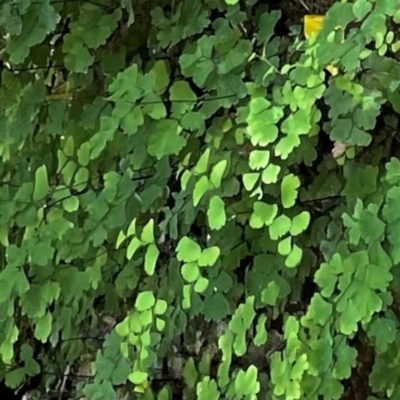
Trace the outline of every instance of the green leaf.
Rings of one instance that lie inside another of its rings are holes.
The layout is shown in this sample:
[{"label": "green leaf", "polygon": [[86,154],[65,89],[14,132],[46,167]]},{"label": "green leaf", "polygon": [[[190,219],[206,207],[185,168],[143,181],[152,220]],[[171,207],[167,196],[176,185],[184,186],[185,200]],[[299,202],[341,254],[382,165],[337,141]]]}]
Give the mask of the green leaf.
[{"label": "green leaf", "polygon": [[128,260],[131,260],[137,250],[141,245],[141,243],[139,239],[135,237],[133,237],[129,244],[129,245],[126,252],[126,256]]},{"label": "green leaf", "polygon": [[39,340],[43,343],[46,343],[49,336],[50,336],[52,328],[52,316],[50,312],[47,312],[44,316],[37,321],[34,333],[35,338]]},{"label": "green leaf", "polygon": [[160,94],[164,92],[170,82],[170,77],[169,66],[166,60],[157,60],[154,64],[152,70],[155,74],[155,91]]},{"label": "green leaf", "polygon": [[293,236],[297,236],[308,228],[310,221],[310,215],[308,211],[303,211],[292,219],[291,227],[290,230],[290,234]]},{"label": "green leaf", "polygon": [[166,156],[171,155],[177,155],[182,149],[186,144],[186,140],[180,135],[181,129],[178,125],[177,121],[170,119],[163,119],[156,122],[154,127],[153,132],[150,136],[148,143],[148,151],[150,155],[154,156],[159,160]]},{"label": "green leaf", "polygon": [[156,302],[154,309],[155,314],[158,315],[164,315],[167,310],[167,303],[165,300],[159,299]]},{"label": "green leaf", "polygon": [[163,320],[159,318],[156,318],[156,327],[159,332],[163,331],[166,325],[166,322]]},{"label": "green leaf", "polygon": [[6,373],[5,378],[5,382],[7,386],[13,389],[16,389],[22,384],[26,377],[25,368],[16,368]]},{"label": "green leaf", "polygon": [[199,159],[194,169],[194,172],[198,174],[202,174],[208,171],[208,164],[210,153],[210,148],[207,148],[203,153]]},{"label": "green leaf", "polygon": [[207,177],[206,176],[202,176],[196,183],[193,192],[193,203],[195,207],[198,205],[201,199],[204,195],[210,188],[210,185]]},{"label": "green leaf", "polygon": [[285,266],[289,268],[293,268],[299,265],[301,261],[303,253],[302,249],[300,248],[295,244],[294,244],[290,253],[286,259],[285,262]]},{"label": "green leaf", "polygon": [[123,243],[126,238],[127,238],[122,230],[121,230],[118,235],[116,245],[116,249],[118,249],[122,243]]},{"label": "green leaf", "polygon": [[389,162],[385,164],[386,172],[386,174],[385,179],[391,184],[395,184],[399,182],[400,182],[400,160],[397,158],[392,157]]},{"label": "green leaf", "polygon": [[371,11],[372,7],[371,3],[367,0],[357,0],[353,5],[353,12],[357,19],[362,19]]},{"label": "green leaf", "polygon": [[91,147],[89,142],[84,142],[80,147],[77,152],[78,160],[79,164],[83,166],[87,166],[89,163],[90,159],[90,155]]},{"label": "green leaf", "polygon": [[135,302],[135,306],[138,311],[144,311],[149,309],[153,307],[154,306],[156,301],[154,295],[152,291],[145,291],[140,293],[137,297]]},{"label": "green leaf", "polygon": [[221,160],[213,167],[211,172],[210,179],[211,184],[217,189],[220,188],[223,176],[227,166],[227,160]]},{"label": "green leaf", "polygon": [[47,169],[45,165],[43,165],[37,169],[35,173],[35,183],[33,195],[33,200],[35,201],[39,201],[44,199],[47,195],[49,191],[49,186]]},{"label": "green leaf", "polygon": [[78,210],[79,208],[79,199],[75,196],[71,196],[63,201],[63,208],[68,212],[74,212]]},{"label": "green leaf", "polygon": [[277,165],[271,164],[269,164],[262,174],[262,181],[266,184],[276,183],[278,180],[278,176],[281,170],[281,167]]},{"label": "green leaf", "polygon": [[181,270],[182,277],[184,278],[186,282],[191,283],[197,281],[200,277],[200,271],[198,265],[194,262],[189,262],[191,263],[186,263],[182,265]]},{"label": "green leaf", "polygon": [[192,357],[190,357],[186,362],[184,367],[183,374],[183,375],[185,382],[189,388],[193,389],[195,386],[197,382],[198,377],[198,373],[196,368],[195,363]]},{"label": "green leaf", "polygon": [[208,287],[209,283],[209,280],[203,277],[200,277],[196,282],[194,286],[194,291],[197,293],[201,293],[205,292]]},{"label": "green leaf", "polygon": [[179,261],[183,261],[188,263],[196,261],[200,258],[201,254],[201,249],[199,245],[194,241],[188,237],[184,236],[179,242],[176,249],[177,253],[177,258]]},{"label": "green leaf", "polygon": [[103,151],[109,141],[110,142],[114,137],[115,131],[117,130],[119,123],[119,119],[113,117],[101,115],[100,120],[100,131],[91,137],[89,143],[91,147],[91,151],[90,158],[92,160],[98,158]]},{"label": "green leaf", "polygon": [[197,99],[196,95],[190,87],[189,83],[185,81],[175,81],[171,87],[170,90],[170,100],[173,101],[185,101],[189,102],[193,101],[194,103]]},{"label": "green leaf", "polygon": [[293,175],[294,174],[289,174],[283,178],[281,186],[281,194],[282,204],[284,208],[289,208],[295,205],[295,202],[298,194],[297,190],[300,186],[300,181],[298,177]]},{"label": "green leaf", "polygon": [[264,226],[268,226],[272,224],[278,212],[278,208],[276,204],[271,205],[261,202],[255,202],[253,208],[254,210],[251,216],[250,221],[250,226],[254,229],[259,229]]},{"label": "green leaf", "polygon": [[292,249],[291,242],[291,237],[288,237],[279,242],[278,247],[278,253],[281,255],[286,256],[290,253]]},{"label": "green leaf", "polygon": [[249,160],[249,164],[250,168],[254,170],[258,170],[266,168],[269,162],[270,158],[270,152],[266,150],[254,150],[250,153]]},{"label": "green leaf", "polygon": [[123,321],[116,325],[116,331],[119,336],[124,337],[128,336],[130,331],[129,326],[129,321],[126,317]]},{"label": "green leaf", "polygon": [[46,243],[44,242],[38,242],[33,248],[31,252],[31,256],[32,262],[42,266],[44,266],[48,265],[48,262],[53,259],[54,252],[54,248],[53,248]]},{"label": "green leaf", "polygon": [[313,321],[323,327],[324,327],[330,318],[332,318],[332,313],[333,309],[332,305],[322,298],[322,297],[319,293],[315,293],[311,301],[307,314],[307,317],[311,318]]},{"label": "green leaf", "polygon": [[271,281],[263,291],[261,296],[262,302],[268,305],[275,306],[277,301],[280,290],[279,286],[275,281]]},{"label": "green leaf", "polygon": [[147,248],[145,256],[145,266],[144,266],[146,273],[150,276],[154,275],[155,270],[158,257],[160,252],[155,244],[150,244]]},{"label": "green leaf", "polygon": [[209,266],[213,266],[216,262],[220,254],[220,250],[218,247],[214,246],[203,250],[200,257],[198,261],[198,265],[204,267]]},{"label": "green leaf", "polygon": [[216,195],[211,198],[207,212],[208,224],[211,230],[219,230],[225,226],[226,222],[225,204],[223,200],[218,196]]},{"label": "green leaf", "polygon": [[253,190],[260,176],[260,174],[258,173],[247,173],[243,175],[243,183],[245,187],[246,190],[249,191]]},{"label": "green leaf", "polygon": [[[141,241],[145,244],[155,243],[153,242],[155,241],[154,234],[154,222],[153,218],[151,218],[144,227],[142,231],[141,237]],[[128,233],[129,235],[129,230]]]},{"label": "green leaf", "polygon": [[128,228],[127,235],[127,237],[134,235],[136,235],[136,218],[134,218],[131,222]]},{"label": "green leaf", "polygon": [[254,343],[256,346],[260,346],[264,345],[267,341],[267,333],[266,326],[267,318],[265,315],[261,315],[258,319],[258,321],[256,327],[256,334],[254,338]]},{"label": "green leaf", "polygon": [[219,321],[226,317],[230,312],[230,308],[229,304],[227,300],[223,294],[219,292],[215,292],[210,296],[206,298],[203,304],[202,308],[202,312],[206,320],[207,321],[211,320],[215,321]]},{"label": "green leaf", "polygon": [[135,371],[128,375],[130,376],[128,377],[131,382],[136,385],[139,385],[143,383],[147,380],[148,375],[146,372],[140,371]]}]

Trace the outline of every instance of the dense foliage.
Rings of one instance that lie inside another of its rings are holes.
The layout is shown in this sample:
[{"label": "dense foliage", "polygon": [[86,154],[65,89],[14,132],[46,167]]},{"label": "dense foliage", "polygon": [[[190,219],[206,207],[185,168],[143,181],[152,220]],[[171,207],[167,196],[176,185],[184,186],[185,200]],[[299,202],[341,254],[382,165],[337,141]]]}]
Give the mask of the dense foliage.
[{"label": "dense foliage", "polygon": [[[0,6],[1,55],[0,122],[0,358],[0,374],[7,386],[38,399],[84,398],[91,400],[134,398],[165,400],[179,399],[371,400],[400,398],[400,165],[399,154],[400,70],[400,9],[398,0],[357,0],[353,2],[306,4],[297,1],[217,0],[134,1],[126,0],[2,0]],[[305,39],[302,25],[305,14],[327,14],[320,33]]]}]

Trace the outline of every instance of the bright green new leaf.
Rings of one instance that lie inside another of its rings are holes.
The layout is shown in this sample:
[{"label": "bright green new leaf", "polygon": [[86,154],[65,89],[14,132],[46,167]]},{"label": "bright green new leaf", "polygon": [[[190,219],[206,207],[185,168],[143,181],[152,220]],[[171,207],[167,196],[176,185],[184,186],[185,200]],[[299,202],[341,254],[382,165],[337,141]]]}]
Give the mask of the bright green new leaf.
[{"label": "bright green new leaf", "polygon": [[184,236],[179,242],[176,248],[177,254],[177,260],[185,262],[192,262],[196,261],[200,258],[201,254],[201,249],[199,245],[194,241],[186,236]]},{"label": "bright green new leaf", "polygon": [[269,233],[272,240],[276,240],[280,238],[289,232],[291,225],[291,220],[285,215],[283,214],[281,215],[275,219],[269,227]]},{"label": "bright green new leaf", "polygon": [[117,334],[121,336],[121,337],[125,337],[129,335],[130,330],[129,329],[129,322],[128,318],[125,318],[123,321],[116,325],[115,329],[116,329]]},{"label": "bright green new leaf", "polygon": [[204,195],[210,188],[210,184],[208,179],[206,176],[202,176],[196,183],[193,192],[193,203],[195,207],[198,205],[201,199]]},{"label": "bright green new leaf", "polygon": [[131,382],[136,385],[139,385],[143,383],[147,380],[148,374],[148,373],[141,371],[135,371],[128,375],[130,376],[128,377]]},{"label": "bright green new leaf", "polygon": [[131,222],[128,228],[127,235],[127,237],[131,236],[136,234],[136,218],[134,218]]},{"label": "bright green new leaf", "polygon": [[227,160],[222,160],[217,163],[217,164],[213,166],[210,177],[210,181],[213,186],[217,189],[220,188],[223,175],[227,166]]},{"label": "bright green new leaf", "polygon": [[308,228],[310,221],[310,215],[308,211],[303,211],[292,219],[291,227],[290,230],[290,234],[293,236],[297,236]]},{"label": "bright green new leaf", "polygon": [[[141,241],[143,244],[147,244],[154,243],[155,240],[154,235],[154,222],[153,218],[151,218],[144,227],[142,231],[141,237]],[[128,233],[129,235],[129,230]]]},{"label": "bright green new leaf", "polygon": [[160,253],[156,245],[152,243],[147,248],[145,256],[145,264],[144,268],[147,274],[150,276],[154,275],[155,269],[159,254]]},{"label": "bright green new leaf", "polygon": [[278,253],[281,255],[285,256],[289,255],[292,249],[291,242],[292,241],[290,236],[286,238],[279,242],[278,247]]},{"label": "bright green new leaf", "polygon": [[49,191],[49,186],[48,175],[46,165],[43,165],[37,169],[35,173],[35,184],[33,194],[33,200],[35,201],[39,201],[44,199],[47,195]]},{"label": "bright green new leaf", "polygon": [[268,305],[275,306],[277,301],[280,290],[279,285],[274,281],[270,281],[267,286],[262,292],[261,296],[262,302],[263,302]]},{"label": "bright green new leaf", "polygon": [[277,165],[271,164],[269,164],[262,174],[262,181],[266,184],[276,183],[278,179],[278,176],[281,170],[281,167]]},{"label": "bright green new leaf", "polygon": [[146,292],[141,292],[137,297],[135,302],[135,306],[138,311],[143,311],[147,310],[151,308],[155,305],[156,300],[152,291],[144,291]]},{"label": "bright green new leaf", "polygon": [[223,200],[218,196],[216,195],[211,198],[207,212],[208,222],[210,229],[215,230],[220,230],[226,223],[226,219],[225,204]]},{"label": "bright green new leaf", "polygon": [[192,286],[189,284],[185,285],[184,285],[182,290],[183,294],[182,299],[182,309],[185,310],[189,309],[191,306],[191,302]]},{"label": "bright green new leaf", "polygon": [[190,179],[193,175],[189,170],[185,170],[182,175],[181,178],[181,184],[182,190],[186,191],[187,185]]},{"label": "bright green new leaf", "polygon": [[300,181],[298,177],[292,174],[289,174],[283,178],[281,186],[281,196],[282,204],[284,208],[288,208],[292,207],[295,203],[298,193],[297,191],[300,185]]},{"label": "bright green new leaf", "polygon": [[197,293],[202,293],[207,289],[209,284],[209,280],[203,277],[200,277],[196,282],[194,286],[194,291]]},{"label": "bright green new leaf", "polygon": [[156,318],[156,327],[159,332],[163,331],[166,325],[166,323],[163,319],[159,318]]},{"label": "bright green new leaf", "polygon": [[220,254],[220,250],[218,247],[214,246],[203,250],[200,257],[198,261],[198,265],[204,267],[209,266],[213,266],[216,262]]},{"label": "bright green new leaf", "polygon": [[147,328],[153,321],[153,313],[151,309],[150,310],[146,310],[140,313],[139,316],[140,325],[144,328]]},{"label": "bright green new leaf", "polygon": [[207,148],[200,157],[194,169],[194,172],[198,174],[202,174],[208,171],[208,164],[210,153],[210,148]]},{"label": "bright green new leaf", "polygon": [[249,164],[250,168],[254,170],[258,170],[266,168],[269,162],[270,158],[270,152],[267,150],[254,150],[250,153],[249,160]]},{"label": "bright green new leaf", "polygon": [[254,340],[254,344],[257,346],[261,346],[265,344],[267,340],[267,332],[265,324],[266,326],[267,319],[266,315],[261,315],[258,319],[258,321],[256,327],[256,334],[253,340]]},{"label": "bright green new leaf", "polygon": [[281,138],[277,144],[275,148],[275,156],[279,157],[283,160],[287,160],[289,156],[293,151],[293,150],[299,146],[301,142],[299,136],[296,134],[291,133],[286,136]]},{"label": "bright green new leaf", "polygon": [[181,269],[181,273],[183,278],[186,282],[191,283],[197,281],[200,277],[200,271],[198,266],[197,263],[193,262],[189,262],[182,265]]},{"label": "bright green new leaf", "polygon": [[133,237],[129,244],[126,252],[126,256],[128,260],[131,260],[137,250],[141,245],[141,244],[140,240],[136,237]]},{"label": "bright green new leaf", "polygon": [[256,115],[261,113],[270,108],[271,104],[265,97],[255,97],[257,98],[252,98],[250,102],[250,114],[252,115]]},{"label": "bright green new leaf", "polygon": [[158,315],[164,315],[167,310],[167,303],[165,300],[159,299],[156,302],[154,309],[155,314]]},{"label": "bright green new leaf", "polygon": [[247,191],[252,191],[258,180],[260,176],[260,174],[258,173],[247,173],[243,175],[243,183]]},{"label": "bright green new leaf", "polygon": [[301,261],[303,252],[301,248],[300,248],[295,244],[294,244],[290,253],[286,259],[285,262],[285,266],[289,268],[293,268],[297,266],[298,266]]},{"label": "bright green new leaf", "polygon": [[332,304],[328,303],[319,293],[316,293],[311,300],[311,302],[308,310],[307,317],[311,318],[314,322],[324,327],[329,319],[332,317],[332,311],[333,309]]}]

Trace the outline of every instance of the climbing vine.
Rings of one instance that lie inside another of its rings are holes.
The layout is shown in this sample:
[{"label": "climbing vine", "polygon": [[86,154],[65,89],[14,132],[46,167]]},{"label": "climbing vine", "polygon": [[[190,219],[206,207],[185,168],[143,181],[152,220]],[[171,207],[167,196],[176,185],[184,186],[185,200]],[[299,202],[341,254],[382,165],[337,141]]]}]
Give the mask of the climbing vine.
[{"label": "climbing vine", "polygon": [[324,1],[314,5],[298,1],[263,2],[256,0],[179,0],[175,1],[81,0],[0,1],[0,61],[0,377],[10,389],[33,399],[84,398],[90,400],[139,399],[152,400],[193,399],[358,400],[397,399],[400,395],[399,327],[400,309],[400,147],[398,114],[400,110],[400,13],[398,0]]}]

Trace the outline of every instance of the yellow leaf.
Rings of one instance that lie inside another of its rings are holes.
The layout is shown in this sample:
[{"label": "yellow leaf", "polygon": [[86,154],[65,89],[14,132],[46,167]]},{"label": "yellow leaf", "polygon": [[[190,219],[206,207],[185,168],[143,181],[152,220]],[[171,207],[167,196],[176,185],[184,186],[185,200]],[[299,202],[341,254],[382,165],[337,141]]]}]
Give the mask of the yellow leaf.
[{"label": "yellow leaf", "polygon": [[67,81],[60,84],[55,87],[52,88],[51,93],[48,97],[49,98],[53,100],[63,100],[67,101],[72,99],[73,95],[71,88],[70,82]]},{"label": "yellow leaf", "polygon": [[304,18],[304,34],[306,38],[307,39],[308,39],[312,36],[317,34],[321,29],[323,21],[324,21],[325,17],[324,15],[305,15]]},{"label": "yellow leaf", "polygon": [[[318,34],[322,27],[323,22],[326,16],[322,15],[305,15],[304,20],[304,34],[306,38],[307,39]],[[339,71],[336,67],[332,65],[327,65],[326,70],[333,76],[334,76],[338,75]]]},{"label": "yellow leaf", "polygon": [[330,72],[332,76],[334,76],[338,75],[339,71],[339,69],[338,68],[333,66],[334,65],[328,65],[326,68],[326,70]]}]

